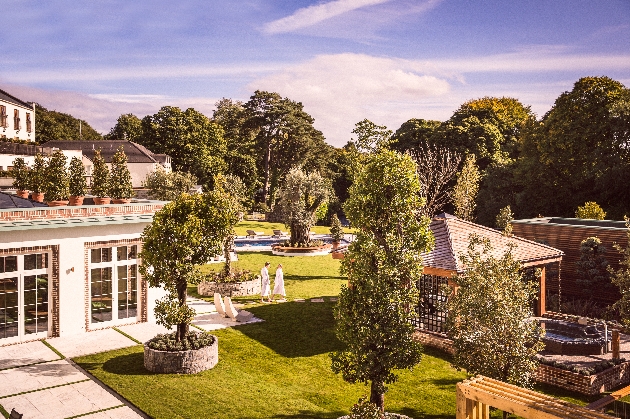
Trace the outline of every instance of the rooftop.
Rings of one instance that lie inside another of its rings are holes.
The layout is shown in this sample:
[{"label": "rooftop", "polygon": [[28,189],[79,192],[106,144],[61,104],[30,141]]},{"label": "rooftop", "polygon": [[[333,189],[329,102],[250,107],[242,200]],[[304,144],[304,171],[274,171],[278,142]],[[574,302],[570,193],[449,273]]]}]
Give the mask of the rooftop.
[{"label": "rooftop", "polygon": [[80,140],[58,140],[45,143],[45,146],[58,148],[62,150],[81,150],[84,155],[93,161],[94,155],[96,150],[101,150],[101,155],[106,163],[111,163],[113,156],[119,147],[122,146],[127,157],[129,163],[159,163],[163,158],[157,159],[153,153],[142,145],[130,141],[122,140],[98,140],[94,141]]},{"label": "rooftop", "polygon": [[546,217],[542,217],[540,218],[524,219],[511,221],[514,224],[536,224],[565,225],[575,227],[593,227],[606,229],[610,228],[619,229],[627,229],[625,221],[605,220],[586,219],[574,218]]},{"label": "rooftop", "polygon": [[32,109],[32,105],[19,99],[16,97],[1,89],[0,90],[0,100],[8,102],[13,104],[27,108]]}]

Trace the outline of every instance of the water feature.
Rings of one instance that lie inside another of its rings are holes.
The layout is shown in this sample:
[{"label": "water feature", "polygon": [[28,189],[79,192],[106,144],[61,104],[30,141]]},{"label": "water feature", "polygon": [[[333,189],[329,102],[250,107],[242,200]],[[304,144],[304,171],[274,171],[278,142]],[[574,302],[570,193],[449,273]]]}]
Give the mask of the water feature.
[{"label": "water feature", "polygon": [[546,332],[543,340],[545,344],[545,351],[565,355],[601,355],[607,352],[607,342],[611,342],[611,333],[607,331],[604,325],[595,325],[591,324],[585,325],[558,320],[545,319],[540,321],[541,326]]}]

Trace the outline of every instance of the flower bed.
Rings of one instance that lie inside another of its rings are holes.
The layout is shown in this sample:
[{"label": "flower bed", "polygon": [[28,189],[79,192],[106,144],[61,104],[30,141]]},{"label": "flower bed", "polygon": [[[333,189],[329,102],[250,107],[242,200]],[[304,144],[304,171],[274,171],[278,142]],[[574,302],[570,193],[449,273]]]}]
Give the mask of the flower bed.
[{"label": "flower bed", "polygon": [[228,282],[204,281],[198,284],[197,290],[199,295],[204,296],[212,296],[216,293],[220,293],[222,295],[227,295],[234,297],[260,294],[261,290],[261,279],[257,275],[254,279],[246,281],[236,282]]},{"label": "flower bed", "polygon": [[184,342],[176,343],[174,337],[174,333],[163,335],[158,335],[144,344],[144,365],[147,370],[156,373],[170,373],[193,374],[212,368],[218,363],[218,337],[204,333],[189,332]]},{"label": "flower bed", "polygon": [[274,255],[285,256],[314,256],[325,255],[330,253],[332,249],[332,245],[321,242],[322,244],[317,245],[313,246],[307,246],[301,247],[282,245],[277,245],[272,247],[272,252]]}]

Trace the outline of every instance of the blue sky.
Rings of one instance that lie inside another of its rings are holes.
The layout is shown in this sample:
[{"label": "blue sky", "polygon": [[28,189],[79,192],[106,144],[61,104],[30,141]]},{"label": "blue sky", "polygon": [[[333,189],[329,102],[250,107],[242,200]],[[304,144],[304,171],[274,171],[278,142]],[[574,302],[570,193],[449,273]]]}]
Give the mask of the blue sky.
[{"label": "blue sky", "polygon": [[630,87],[630,1],[532,0],[526,1],[464,0],[248,0],[112,1],[58,0],[44,1],[4,0],[3,19],[11,24],[0,39],[0,87],[27,101],[38,101],[44,106],[81,117],[102,132],[107,132],[121,113],[132,112],[140,116],[155,112],[164,105],[196,108],[210,116],[215,102],[224,96],[245,101],[257,89],[273,91],[302,102],[330,143],[339,147],[349,141],[354,123],[366,118],[394,129],[411,117],[444,120],[465,100],[486,96],[511,96],[530,106],[540,116],[550,109],[556,97],[582,76],[607,75]]}]

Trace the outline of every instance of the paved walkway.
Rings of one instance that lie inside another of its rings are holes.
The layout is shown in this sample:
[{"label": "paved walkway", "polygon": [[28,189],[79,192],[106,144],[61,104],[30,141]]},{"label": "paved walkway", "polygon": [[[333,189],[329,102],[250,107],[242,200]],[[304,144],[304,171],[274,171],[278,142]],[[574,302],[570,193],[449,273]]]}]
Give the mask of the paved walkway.
[{"label": "paved walkway", "polygon": [[[37,341],[8,346],[0,347],[0,405],[9,413],[13,407],[27,419],[65,419],[79,416],[89,419],[135,419],[148,417],[121,397],[78,367],[69,358],[134,346],[141,342],[145,342],[159,333],[168,333],[167,328],[151,323],[140,323],[114,328],[99,330],[79,335],[47,339],[46,342],[67,359],[62,358],[42,341]],[[199,313],[192,323],[203,330],[215,330],[242,324],[222,317],[217,314],[213,304],[198,299],[190,298],[187,303]],[[262,321],[255,317],[248,323]]]}]

